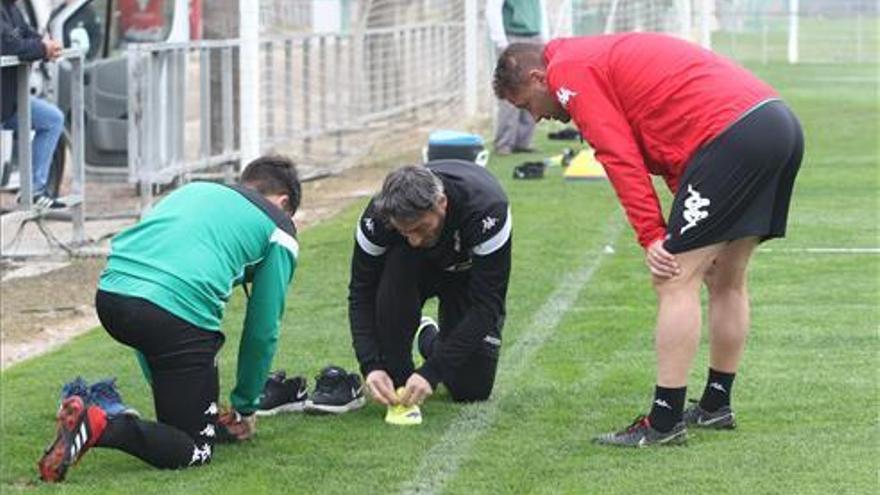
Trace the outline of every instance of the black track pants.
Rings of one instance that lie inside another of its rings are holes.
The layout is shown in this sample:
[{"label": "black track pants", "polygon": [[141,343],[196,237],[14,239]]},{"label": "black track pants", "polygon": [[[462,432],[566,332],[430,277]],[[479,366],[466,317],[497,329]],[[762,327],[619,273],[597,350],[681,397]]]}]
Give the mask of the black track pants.
[{"label": "black track pants", "polygon": [[144,299],[125,296],[99,290],[96,296],[96,308],[103,326],[114,339],[141,352],[149,365],[157,422],[122,416],[111,418],[97,446],[118,449],[133,455],[158,468],[180,468],[207,463],[211,460],[218,412],[219,383],[216,356],[225,339],[221,333],[198,328]]}]

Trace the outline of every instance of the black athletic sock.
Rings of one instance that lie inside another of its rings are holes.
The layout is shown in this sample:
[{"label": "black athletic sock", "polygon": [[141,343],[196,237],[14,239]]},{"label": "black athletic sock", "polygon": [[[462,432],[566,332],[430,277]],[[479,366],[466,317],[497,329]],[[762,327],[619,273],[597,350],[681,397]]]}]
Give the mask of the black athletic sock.
[{"label": "black athletic sock", "polygon": [[667,388],[656,385],[654,399],[649,417],[650,424],[655,429],[662,432],[670,431],[676,424],[682,421],[683,411],[687,387],[675,388]]},{"label": "black athletic sock", "polygon": [[709,368],[709,373],[705,389],[699,404],[702,409],[709,412],[713,412],[722,407],[729,406],[733,382],[735,377],[735,373],[725,373]]}]

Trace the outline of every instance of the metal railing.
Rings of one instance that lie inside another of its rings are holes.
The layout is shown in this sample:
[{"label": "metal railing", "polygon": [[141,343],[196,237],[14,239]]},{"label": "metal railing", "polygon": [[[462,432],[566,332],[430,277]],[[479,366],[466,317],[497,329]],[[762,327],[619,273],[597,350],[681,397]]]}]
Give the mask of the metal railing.
[{"label": "metal railing", "polygon": [[[443,112],[461,118],[465,101],[464,68],[464,24],[451,22],[434,24],[422,23],[366,30],[356,34],[301,34],[258,40],[260,87],[249,89],[235,80],[234,60],[242,55],[243,40],[227,40],[128,45],[128,144],[129,182],[140,184],[142,212],[150,208],[154,186],[185,180],[210,168],[226,165],[223,175],[228,180],[239,171],[243,154],[239,138],[247,125],[259,129],[259,153],[270,151],[286,153],[295,159],[305,180],[329,174],[369,152],[379,130],[416,122],[419,111],[427,115]],[[259,93],[252,123],[238,119],[235,98],[245,105],[247,91]],[[220,96],[212,95],[211,66],[220,60]],[[212,120],[219,121],[222,136],[212,136]]]},{"label": "metal railing", "polygon": [[[84,132],[83,89],[83,56],[80,50],[75,47],[61,51],[60,59],[65,59],[71,63],[71,98],[69,143],[72,168],[70,194],[58,199],[67,205],[64,210],[51,210],[53,216],[64,216],[68,213],[73,225],[72,245],[81,245],[85,240],[84,224],[85,215]],[[17,67],[17,104],[18,126],[16,131],[17,137],[17,158],[20,180],[20,198],[13,212],[8,214],[21,223],[44,216],[50,211],[35,206],[33,202],[33,168],[31,146],[31,131],[32,123],[29,81],[32,62],[22,61],[14,56],[1,56],[0,67]]]},{"label": "metal railing", "polygon": [[[130,44],[127,52],[128,82],[128,160],[129,182],[140,184],[142,212],[148,210],[152,202],[153,186],[167,184],[188,174],[219,165],[232,165],[239,160],[240,155],[234,141],[234,135],[237,124],[234,117],[233,54],[241,48],[238,40],[171,43]],[[214,107],[211,87],[212,53],[219,53],[222,82],[219,108]],[[217,112],[222,118],[222,132],[219,149],[212,149],[212,116]],[[189,67],[198,67],[196,88],[198,105],[195,109],[188,92],[192,86]],[[198,145],[196,153],[187,144],[196,136],[192,131],[193,124],[198,127]]]}]

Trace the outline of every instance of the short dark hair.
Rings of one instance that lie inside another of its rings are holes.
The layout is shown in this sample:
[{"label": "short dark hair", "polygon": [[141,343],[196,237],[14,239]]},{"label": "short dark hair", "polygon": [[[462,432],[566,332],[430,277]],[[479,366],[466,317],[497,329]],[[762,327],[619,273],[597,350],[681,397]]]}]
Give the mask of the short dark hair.
[{"label": "short dark hair", "polygon": [[386,220],[414,221],[426,212],[434,208],[444,192],[443,182],[429,169],[420,165],[411,165],[399,168],[390,173],[385,179],[381,192],[374,198],[374,207],[378,214]]},{"label": "short dark hair", "polygon": [[288,195],[290,212],[293,215],[299,207],[301,199],[301,186],[295,165],[291,159],[281,155],[267,155],[260,157],[249,163],[242,173],[240,182],[245,185],[254,189],[263,195]]},{"label": "short dark hair", "polygon": [[499,57],[494,71],[493,88],[496,96],[501,99],[505,99],[509,95],[518,91],[520,87],[527,82],[529,71],[535,69],[543,69],[545,65],[543,59],[544,44],[531,43],[512,43],[503,51]]}]

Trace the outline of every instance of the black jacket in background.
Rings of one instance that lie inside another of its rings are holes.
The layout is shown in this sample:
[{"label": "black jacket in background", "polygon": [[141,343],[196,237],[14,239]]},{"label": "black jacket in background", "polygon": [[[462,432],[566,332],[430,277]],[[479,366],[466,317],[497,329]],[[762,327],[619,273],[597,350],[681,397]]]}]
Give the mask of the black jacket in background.
[{"label": "black jacket in background", "polygon": [[[41,36],[30,27],[13,0],[0,0],[0,55],[12,55],[28,61],[41,59],[45,57],[45,48],[42,42]],[[4,121],[16,112],[17,67],[10,67],[0,70],[0,113],[0,121]]]}]

